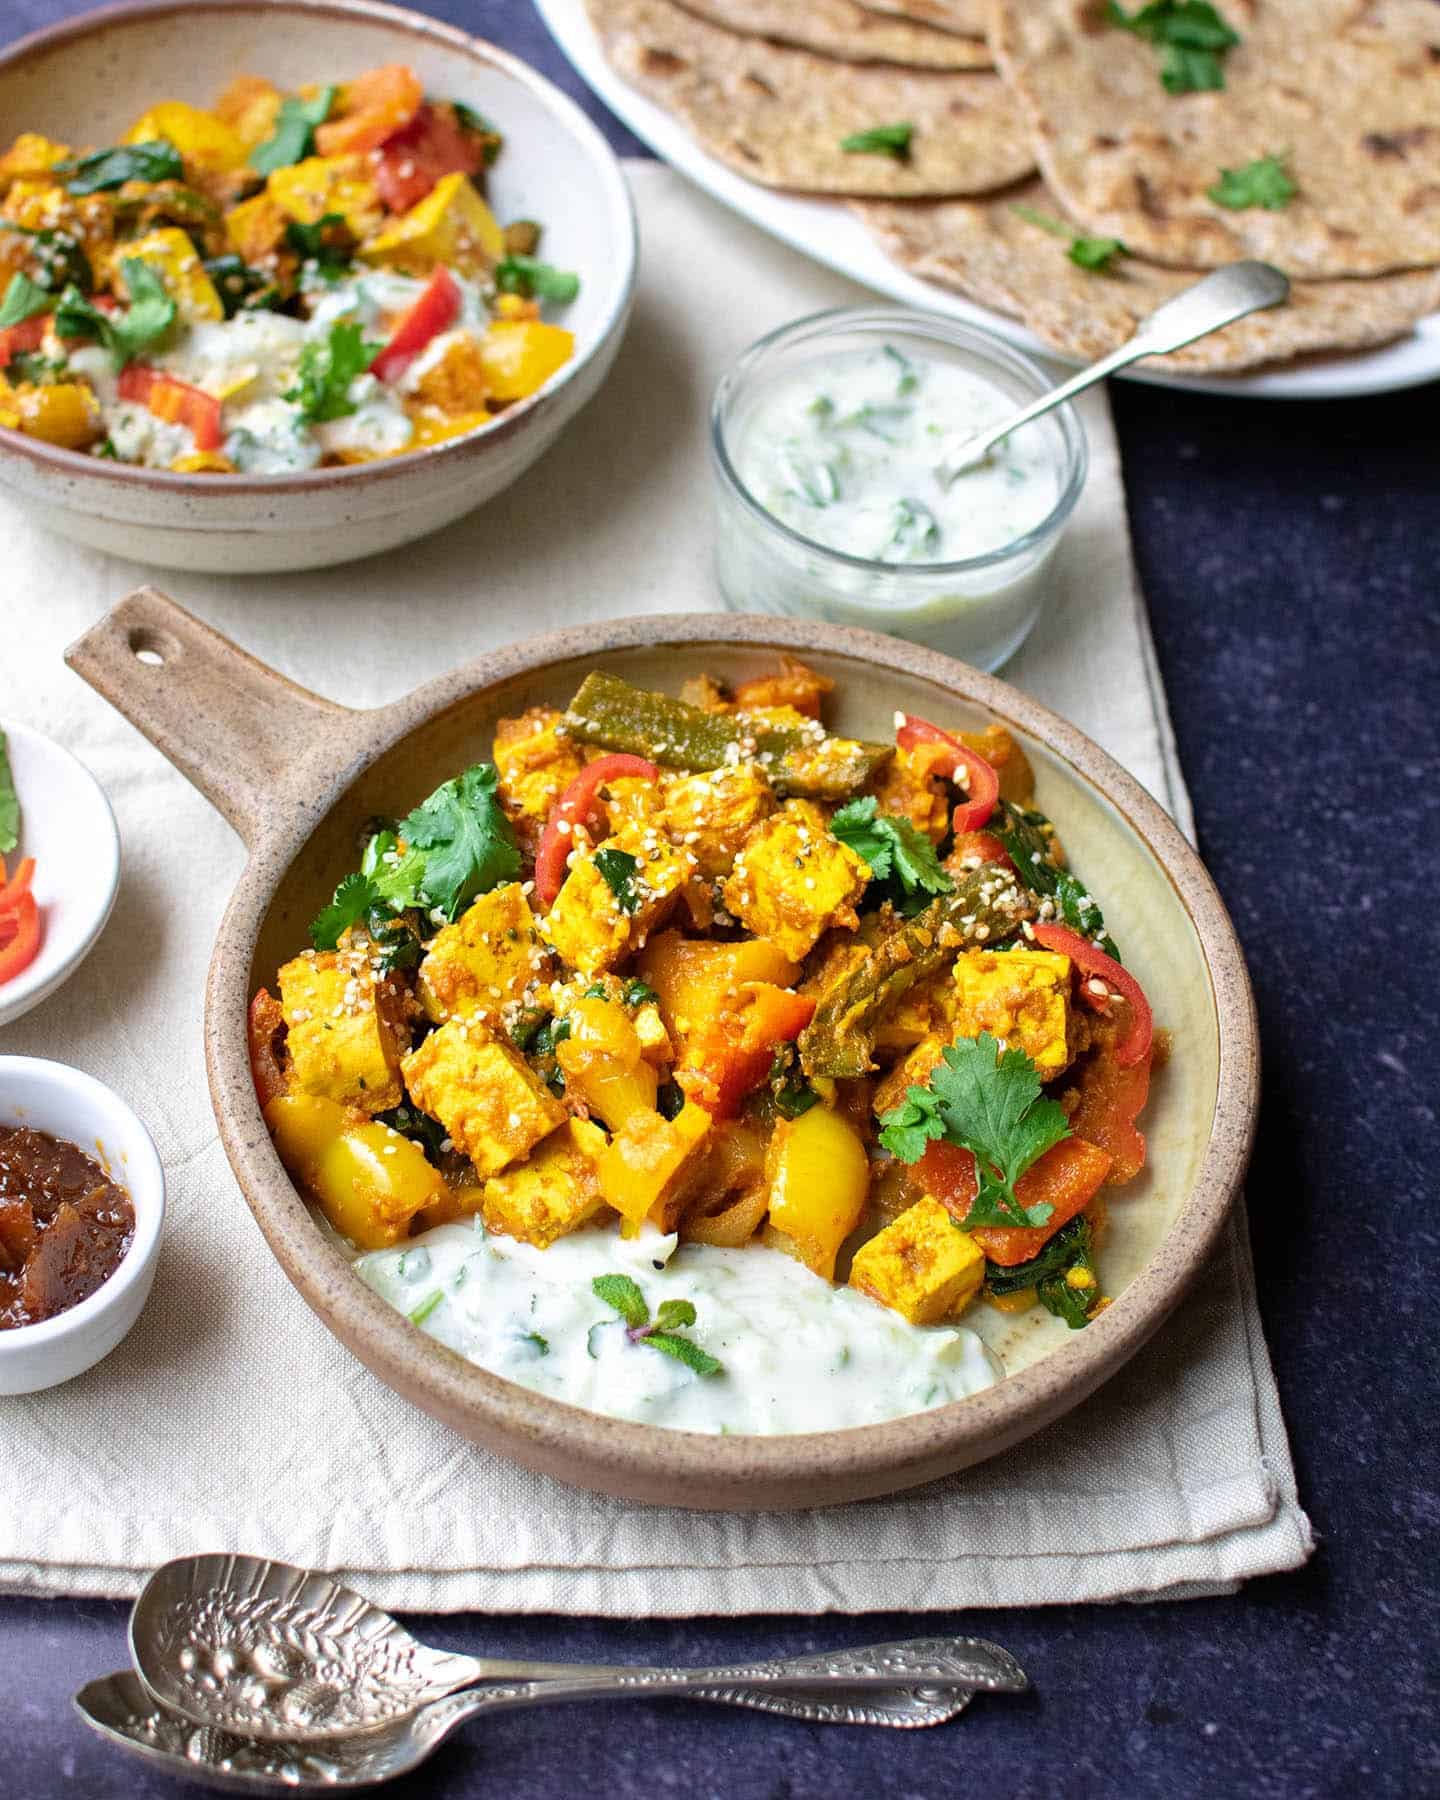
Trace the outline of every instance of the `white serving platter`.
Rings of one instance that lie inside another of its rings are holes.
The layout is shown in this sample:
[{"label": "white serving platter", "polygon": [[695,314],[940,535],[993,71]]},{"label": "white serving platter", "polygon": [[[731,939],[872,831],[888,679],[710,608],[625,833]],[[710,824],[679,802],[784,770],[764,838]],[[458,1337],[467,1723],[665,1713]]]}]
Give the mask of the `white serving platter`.
[{"label": "white serving platter", "polygon": [[[794,248],[896,301],[956,317],[989,329],[1022,351],[1068,362],[1019,322],[906,273],[889,259],[842,202],[778,192],[748,181],[707,154],[672,116],[627,85],[608,65],[580,0],[535,0],[536,7],[565,55],[583,79],[654,153],[723,203]],[[1283,366],[1251,374],[1202,377],[1149,373],[1141,366],[1126,372],[1126,377],[1171,387],[1269,399],[1330,399],[1377,394],[1415,386],[1440,378],[1440,315],[1427,316],[1409,336],[1377,349],[1302,358]]]}]

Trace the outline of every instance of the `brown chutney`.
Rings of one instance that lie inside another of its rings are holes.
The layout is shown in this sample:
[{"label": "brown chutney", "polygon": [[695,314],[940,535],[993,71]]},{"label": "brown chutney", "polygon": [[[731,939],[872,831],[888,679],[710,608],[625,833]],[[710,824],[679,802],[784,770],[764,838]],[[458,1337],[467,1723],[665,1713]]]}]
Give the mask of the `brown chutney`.
[{"label": "brown chutney", "polygon": [[134,1238],[134,1211],[128,1192],[74,1144],[30,1128],[0,1126],[0,1330],[38,1323],[74,1307],[97,1290],[116,1270]]}]

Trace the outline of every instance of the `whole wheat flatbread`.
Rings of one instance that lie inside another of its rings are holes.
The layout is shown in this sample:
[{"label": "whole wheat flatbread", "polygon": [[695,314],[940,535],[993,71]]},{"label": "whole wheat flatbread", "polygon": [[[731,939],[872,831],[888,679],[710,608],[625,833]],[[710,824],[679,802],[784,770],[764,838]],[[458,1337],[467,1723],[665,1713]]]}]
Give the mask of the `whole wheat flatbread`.
[{"label": "whole wheat flatbread", "polygon": [[987,26],[988,0],[862,0],[867,10],[930,25],[961,35],[979,39],[985,36]]},{"label": "whole wheat flatbread", "polygon": [[[1038,161],[1050,186],[1091,231],[1121,237],[1136,253],[1191,268],[1254,255],[1306,277],[1368,274],[1440,261],[1440,5],[1424,0],[1219,0],[1219,9],[1243,40],[1223,57],[1224,91],[1169,96],[1160,81],[1160,58],[1151,44],[1105,22],[1102,0],[995,0],[990,45],[1022,108]],[[1222,172],[1280,152],[1300,193],[1282,210],[1226,210],[1206,196]]]},{"label": "whole wheat flatbread", "polygon": [[[987,72],[937,72],[854,65],[738,35],[691,16],[671,0],[586,0],[588,14],[614,68],[637,88],[673,113],[714,157],[763,185],[811,192],[878,197],[940,197],[989,191],[1028,174],[1034,166],[1016,111],[998,75]],[[903,121],[914,127],[909,158],[843,152],[840,141],[851,134]]]},{"label": "whole wheat flatbread", "polygon": [[[1090,362],[1126,341],[1142,317],[1196,279],[1198,273],[1117,257],[1109,274],[1088,273],[1069,262],[1067,241],[1022,218],[1013,208],[1022,204],[1054,219],[1063,219],[1064,208],[1040,180],[979,202],[855,203],[854,210],[893,259],[910,272],[1020,319],[1055,349]],[[1421,318],[1440,309],[1440,268],[1357,279],[1294,282],[1289,303],[1248,317],[1187,348],[1144,365],[1207,373],[1234,371],[1311,352],[1367,347],[1401,336]]]},{"label": "whole wheat flatbread", "polygon": [[985,42],[873,12],[851,0],[680,0],[686,10],[730,30],[764,37],[831,57],[860,62],[882,62],[927,69],[984,69],[994,66]]}]

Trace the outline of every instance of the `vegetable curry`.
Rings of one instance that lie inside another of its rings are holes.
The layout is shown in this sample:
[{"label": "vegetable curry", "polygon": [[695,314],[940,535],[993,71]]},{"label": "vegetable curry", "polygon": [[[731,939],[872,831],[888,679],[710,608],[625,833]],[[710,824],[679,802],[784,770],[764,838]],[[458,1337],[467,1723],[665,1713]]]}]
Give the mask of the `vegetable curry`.
[{"label": "vegetable curry", "polygon": [[[491,762],[465,769],[403,819],[372,824],[359,863],[312,925],[312,940],[252,1002],[251,1051],[259,1099],[282,1161],[331,1224],[360,1251],[378,1251],[467,1216],[492,1235],[542,1249],[582,1232],[624,1241],[652,1226],[693,1246],[769,1248],[923,1327],[950,1320],[977,1300],[1010,1310],[1037,1303],[1078,1330],[1100,1310],[1106,1191],[1139,1174],[1154,1038],[1150,1008],[1048,820],[1034,809],[1032,773],[1021,747],[997,724],[978,734],[899,714],[893,743],[845,739],[822,723],[831,682],[788,657],[774,673],[731,688],[696,672],[676,698],[592,672],[563,712],[539,706],[497,725]],[[720,1370],[688,1301],[651,1321],[618,1275],[597,1277],[594,1292],[637,1336],[674,1338],[697,1379]]]}]

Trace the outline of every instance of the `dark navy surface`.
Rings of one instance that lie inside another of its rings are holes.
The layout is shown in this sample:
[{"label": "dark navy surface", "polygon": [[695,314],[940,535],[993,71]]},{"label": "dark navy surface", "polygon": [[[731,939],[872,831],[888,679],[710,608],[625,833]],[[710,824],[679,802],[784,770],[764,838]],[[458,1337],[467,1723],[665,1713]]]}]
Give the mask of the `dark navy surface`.
[{"label": "dark navy surface", "polygon": [[[1202,1602],[945,1615],[646,1623],[450,1617],[415,1622],[435,1643],[514,1656],[714,1662],[954,1628],[996,1637],[1033,1675],[1032,1696],[978,1702],[955,1726],[906,1736],[808,1727],[693,1706],[598,1706],[521,1714],[472,1728],[395,1795],[543,1800],[570,1794],[711,1800],[1074,1796],[1419,1796],[1440,1794],[1436,1627],[1437,1175],[1436,875],[1440,872],[1440,481],[1437,477],[1437,389],[1334,405],[1249,403],[1122,385],[1114,394],[1137,553],[1205,855],[1235,915],[1256,982],[1266,1057],[1266,1095],[1250,1193],[1261,1307],[1319,1553],[1303,1572],[1250,1583],[1239,1596]],[[5,1800],[149,1800],[182,1791],[145,1775],[78,1725],[68,1699],[83,1682],[126,1661],[123,1606],[93,1602],[0,1601],[0,1795]],[[578,85],[524,0],[449,0],[430,9],[517,51],[576,93]],[[3,0],[5,37],[75,9],[63,0]],[[622,153],[639,147],[596,101],[586,101]]]}]

